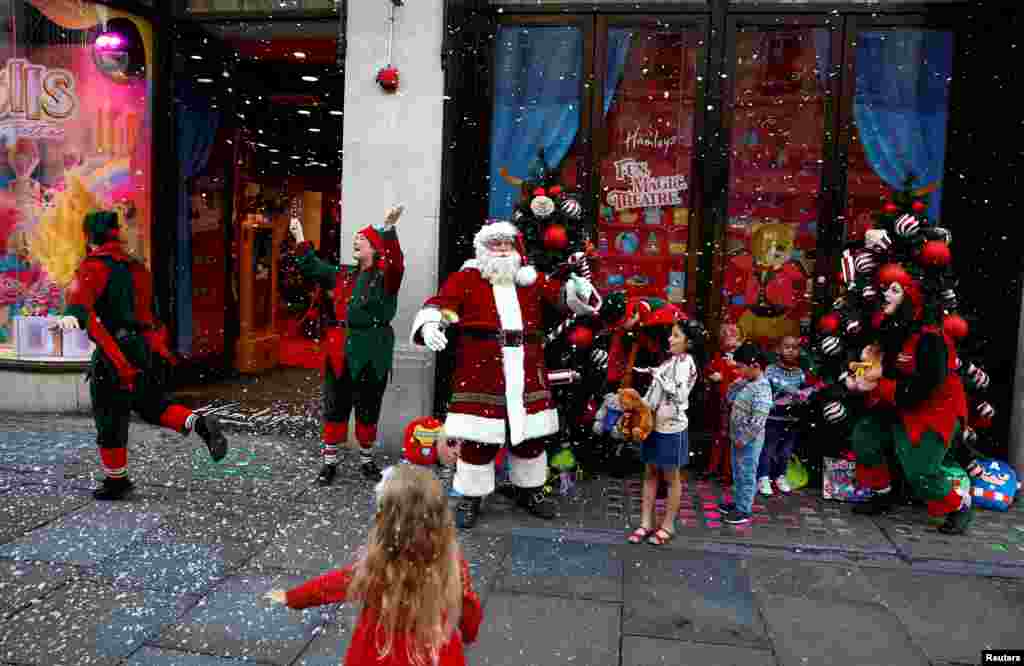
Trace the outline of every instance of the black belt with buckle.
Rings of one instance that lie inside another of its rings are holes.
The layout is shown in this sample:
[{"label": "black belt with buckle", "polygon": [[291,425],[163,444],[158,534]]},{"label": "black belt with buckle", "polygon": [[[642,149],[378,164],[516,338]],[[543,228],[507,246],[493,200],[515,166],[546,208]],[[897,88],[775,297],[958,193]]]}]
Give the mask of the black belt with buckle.
[{"label": "black belt with buckle", "polygon": [[502,347],[519,347],[528,342],[533,343],[543,343],[543,334],[535,331],[528,333],[522,330],[488,330],[468,327],[459,329],[461,333],[480,339],[497,340]]}]

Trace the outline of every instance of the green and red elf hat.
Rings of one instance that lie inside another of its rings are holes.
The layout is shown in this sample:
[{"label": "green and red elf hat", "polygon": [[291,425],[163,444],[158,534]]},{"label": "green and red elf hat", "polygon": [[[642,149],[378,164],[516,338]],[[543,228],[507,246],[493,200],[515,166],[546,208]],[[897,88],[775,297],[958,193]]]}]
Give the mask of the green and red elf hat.
[{"label": "green and red elf hat", "polygon": [[901,265],[897,263],[890,263],[882,266],[877,273],[877,281],[880,288],[884,289],[894,282],[902,285],[906,297],[910,299],[913,309],[913,315],[915,320],[921,319],[924,306],[924,297],[920,282],[915,278]]},{"label": "green and red elf hat", "polygon": [[119,238],[119,222],[118,215],[112,211],[95,211],[87,214],[83,221],[83,229],[90,244],[97,246]]}]

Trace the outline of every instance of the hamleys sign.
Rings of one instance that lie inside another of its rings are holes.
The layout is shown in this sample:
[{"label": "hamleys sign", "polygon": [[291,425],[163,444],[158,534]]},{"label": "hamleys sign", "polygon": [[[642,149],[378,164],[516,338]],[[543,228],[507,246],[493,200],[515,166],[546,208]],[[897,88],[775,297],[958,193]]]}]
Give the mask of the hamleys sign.
[{"label": "hamleys sign", "polygon": [[50,68],[19,58],[8,59],[0,71],[0,132],[6,134],[13,130],[15,136],[48,139],[64,139],[64,123],[74,118],[80,103],[76,91],[76,80],[73,72],[60,68]]}]

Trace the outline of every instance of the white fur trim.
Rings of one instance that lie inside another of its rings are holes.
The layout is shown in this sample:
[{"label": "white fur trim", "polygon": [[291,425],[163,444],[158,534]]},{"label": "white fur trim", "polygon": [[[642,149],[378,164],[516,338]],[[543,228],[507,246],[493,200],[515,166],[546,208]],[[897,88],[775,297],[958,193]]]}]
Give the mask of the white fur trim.
[{"label": "white fur trim", "polygon": [[[524,441],[546,436],[556,433],[559,429],[559,420],[557,411],[554,409],[548,409],[535,413],[526,415],[524,430]],[[512,441],[512,445],[518,442]]]},{"label": "white fur trim", "polygon": [[491,418],[456,412],[449,412],[445,421],[445,434],[450,439],[465,439],[481,443],[503,445],[505,441],[505,426],[504,419],[498,418]]},{"label": "white fur trim", "polygon": [[495,467],[493,463],[482,465],[476,465],[464,462],[460,459],[456,463],[456,469],[453,484],[453,489],[464,496],[475,497],[481,497],[493,493],[495,488]]},{"label": "white fur trim", "polygon": [[[526,412],[524,401],[525,385],[525,348],[521,347],[501,347],[505,385],[506,413],[509,425],[510,441],[514,444],[523,441]],[[492,284],[492,290],[501,328],[505,330],[523,330],[522,313],[515,285],[505,284]]]},{"label": "white fur trim", "polygon": [[412,327],[409,340],[411,345],[422,346],[426,346],[416,342],[417,334],[425,323],[439,323],[443,320],[440,309],[435,307],[427,307],[420,310],[415,317]]},{"label": "white fur trim", "polygon": [[533,266],[526,265],[519,268],[516,274],[515,279],[516,284],[520,286],[530,286],[535,283],[538,277],[538,273]]},{"label": "white fur trim", "polygon": [[517,239],[520,230],[513,224],[505,221],[501,221],[483,225],[481,229],[474,235],[474,246],[481,246],[493,239],[500,238]]},{"label": "white fur trim", "polygon": [[524,458],[516,456],[514,451],[510,451],[510,479],[513,485],[520,488],[536,488],[544,485],[547,479],[547,459],[546,452],[542,451],[539,456],[532,458]]},{"label": "white fur trim", "polygon": [[480,270],[480,265],[478,259],[470,259],[465,261],[461,267],[461,270],[471,269]]}]

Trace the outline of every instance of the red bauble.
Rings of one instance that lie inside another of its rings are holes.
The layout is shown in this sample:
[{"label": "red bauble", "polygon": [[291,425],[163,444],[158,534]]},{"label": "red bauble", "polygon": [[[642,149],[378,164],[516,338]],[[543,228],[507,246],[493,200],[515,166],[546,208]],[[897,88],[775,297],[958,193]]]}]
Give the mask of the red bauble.
[{"label": "red bauble", "polygon": [[918,260],[922,265],[938,267],[943,267],[948,265],[951,260],[951,253],[947,244],[942,241],[933,240],[925,243],[922,248]]},{"label": "red bauble", "polygon": [[392,66],[381,68],[377,74],[376,81],[385,92],[393,92],[397,90],[399,86],[399,74],[398,69]]},{"label": "red bauble", "polygon": [[553,224],[544,231],[543,238],[544,247],[550,250],[562,250],[567,247],[569,241],[567,232],[564,226],[557,224]]},{"label": "red bauble", "polygon": [[899,207],[895,203],[891,202],[886,202],[883,207],[883,212],[887,214],[894,214],[899,211]]},{"label": "red bauble", "polygon": [[535,196],[545,196],[546,192],[544,188],[543,187],[539,187],[534,189],[532,193],[534,197]]},{"label": "red bauble", "polygon": [[578,348],[584,349],[588,348],[592,345],[594,337],[593,331],[589,328],[585,326],[580,325],[575,327],[569,332],[568,339],[570,344]]},{"label": "red bauble", "polygon": [[840,316],[836,313],[833,312],[825,315],[820,318],[818,324],[819,329],[822,333],[829,334],[835,333],[838,329],[841,323]]},{"label": "red bauble", "polygon": [[878,271],[877,276],[877,283],[884,286],[897,282],[903,285],[910,284],[911,280],[909,273],[899,264],[893,263],[883,265]]},{"label": "red bauble", "polygon": [[555,185],[549,188],[548,189],[548,193],[552,195],[556,195],[561,193],[562,191],[562,187],[558,185]]},{"label": "red bauble", "polygon": [[926,203],[920,200],[915,200],[911,206],[912,211],[919,214],[925,212],[928,207]]},{"label": "red bauble", "polygon": [[945,317],[943,321],[943,329],[945,333],[955,340],[959,340],[965,338],[969,332],[969,325],[961,316],[954,314]]}]

